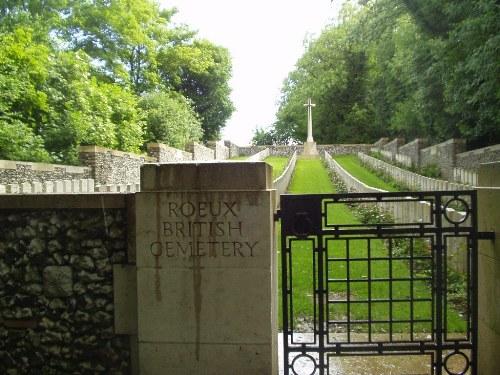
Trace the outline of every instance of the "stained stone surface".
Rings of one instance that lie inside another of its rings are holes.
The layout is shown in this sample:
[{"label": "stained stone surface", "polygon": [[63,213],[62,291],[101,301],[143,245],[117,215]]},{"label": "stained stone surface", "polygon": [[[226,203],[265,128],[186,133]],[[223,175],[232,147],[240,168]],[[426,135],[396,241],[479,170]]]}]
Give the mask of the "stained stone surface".
[{"label": "stained stone surface", "polygon": [[275,199],[269,165],[262,163],[240,163],[195,163],[149,166],[143,171],[144,187],[136,198],[136,239],[138,322],[138,349],[141,374],[157,374],[165,367],[177,374],[277,374],[277,289],[273,213],[275,209]]}]

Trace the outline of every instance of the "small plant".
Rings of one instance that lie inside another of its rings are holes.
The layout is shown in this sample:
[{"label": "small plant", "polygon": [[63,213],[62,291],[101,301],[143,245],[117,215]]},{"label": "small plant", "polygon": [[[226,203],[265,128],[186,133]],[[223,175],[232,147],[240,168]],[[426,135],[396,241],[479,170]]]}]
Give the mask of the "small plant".
[{"label": "small plant", "polygon": [[354,215],[361,223],[366,224],[386,224],[395,223],[392,214],[388,211],[380,207],[375,203],[359,203],[351,206],[353,210]]},{"label": "small plant", "polygon": [[346,184],[343,180],[334,170],[330,169],[326,163],[327,162],[324,162],[324,166],[327,171],[329,177],[337,193],[342,194],[348,193],[350,192]]},{"label": "small plant", "polygon": [[427,177],[434,178],[441,178],[441,171],[440,167],[435,164],[430,164],[428,165],[420,168],[419,172],[416,172]]}]

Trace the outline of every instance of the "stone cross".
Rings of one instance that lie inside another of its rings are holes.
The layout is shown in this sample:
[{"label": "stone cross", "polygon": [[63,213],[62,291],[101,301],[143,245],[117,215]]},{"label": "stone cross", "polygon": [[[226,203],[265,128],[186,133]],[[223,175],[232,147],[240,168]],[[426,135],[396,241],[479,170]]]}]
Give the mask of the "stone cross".
[{"label": "stone cross", "polygon": [[309,98],[307,103],[303,105],[306,106],[308,109],[308,114],[307,133],[307,142],[315,142],[313,141],[312,128],[312,107],[315,107],[316,105],[312,103],[311,99]]}]

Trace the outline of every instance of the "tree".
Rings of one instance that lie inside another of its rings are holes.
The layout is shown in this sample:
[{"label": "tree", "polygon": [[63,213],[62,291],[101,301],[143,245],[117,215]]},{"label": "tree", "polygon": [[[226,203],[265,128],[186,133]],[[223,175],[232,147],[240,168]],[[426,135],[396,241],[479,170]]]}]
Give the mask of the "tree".
[{"label": "tree", "polygon": [[449,35],[439,57],[446,67],[444,79],[444,94],[447,106],[447,111],[456,118],[460,135],[468,139],[471,145],[478,146],[500,143],[500,24],[499,20],[500,6],[496,0],[478,0],[471,2],[460,2],[460,7],[455,8],[447,7],[447,11],[453,14],[459,13],[464,20],[455,24]]},{"label": "tree", "polygon": [[96,73],[101,79],[131,87],[135,92],[139,93],[157,88],[159,83],[156,67],[156,56],[159,44],[166,40],[169,34],[167,29],[170,13],[166,12],[160,13],[157,3],[146,0],[118,0],[110,2],[105,0],[78,1],[72,11],[68,21],[69,28],[65,31],[65,39],[68,40],[74,51],[82,50],[95,60]]},{"label": "tree", "polygon": [[305,53],[298,61],[296,70],[290,73],[283,86],[282,96],[274,132],[301,141],[305,139],[305,112],[301,105],[309,97],[313,97],[317,105],[315,109],[315,139],[319,142],[372,142],[381,136],[426,137],[437,142],[453,137],[464,137],[475,147],[500,142],[500,53],[499,6],[495,0],[480,0],[470,1],[454,0],[447,2],[432,0],[376,0],[359,2],[359,7],[347,2],[344,7],[338,24],[325,29],[319,37],[309,42]]},{"label": "tree", "polygon": [[342,142],[365,142],[378,135],[371,127],[373,111],[369,102],[366,82],[368,74],[368,57],[356,39],[352,38],[349,32],[349,27],[357,22],[358,16],[354,8],[348,6],[344,10],[343,15],[344,23],[325,29],[317,39],[309,41],[307,50],[297,63],[296,71],[291,72],[284,84],[282,91],[282,96],[275,126],[278,137],[289,136],[296,142],[304,142],[306,135],[306,112],[303,105],[310,96],[317,104],[314,112],[314,137],[316,141],[321,143]]},{"label": "tree", "polygon": [[262,128],[256,128],[254,131],[253,136],[251,142],[252,145],[269,145],[276,144],[277,142],[273,129],[267,130],[266,130]]},{"label": "tree", "polygon": [[163,46],[159,58],[159,70],[164,83],[192,101],[195,110],[200,117],[204,133],[203,142],[220,139],[222,129],[234,110],[234,106],[230,99],[231,90],[229,84],[231,76],[231,59],[227,49],[217,46],[206,40],[185,40],[173,46]]},{"label": "tree", "polygon": [[[161,141],[181,149],[186,141],[216,139],[234,109],[229,97],[230,91],[228,82],[231,75],[231,65],[228,51],[205,40],[196,40],[196,33],[184,25],[176,26],[169,22],[176,9],[160,10],[158,4],[150,0],[79,0],[21,1],[13,0],[0,3],[0,141],[3,146],[2,157],[35,159],[73,164],[78,162],[78,146],[89,144],[139,153],[148,141]],[[29,152],[21,150],[22,144],[30,146]],[[8,139],[15,136],[17,141],[9,143]]]},{"label": "tree", "polygon": [[78,163],[77,146],[82,145],[95,145],[125,151],[137,152],[142,145],[143,122],[138,111],[136,97],[132,92],[120,86],[100,82],[90,74],[90,57],[83,52],[60,52],[52,57],[49,75],[44,88],[49,106],[47,120],[43,126],[41,133],[46,141],[47,150],[53,154],[56,160],[67,163]]},{"label": "tree", "polygon": [[182,149],[187,142],[194,141],[199,141],[203,132],[198,116],[192,108],[189,102],[183,96],[161,92],[144,93],[140,103],[140,108],[144,111],[146,127],[145,136],[146,142],[158,142]]},{"label": "tree", "polygon": [[0,34],[0,158],[34,161],[38,160],[48,162],[52,160],[45,150],[43,140],[39,133],[38,124],[43,121],[47,108],[46,95],[40,88],[47,74],[45,61],[47,61],[48,49],[44,46],[34,42],[32,38],[32,32],[30,28],[20,27],[13,31]]}]

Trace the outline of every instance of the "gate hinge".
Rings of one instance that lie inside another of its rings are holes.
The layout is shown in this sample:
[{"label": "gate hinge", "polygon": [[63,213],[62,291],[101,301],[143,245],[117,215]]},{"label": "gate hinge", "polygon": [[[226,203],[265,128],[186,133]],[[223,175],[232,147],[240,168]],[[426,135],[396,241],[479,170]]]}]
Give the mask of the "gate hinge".
[{"label": "gate hinge", "polygon": [[475,238],[478,240],[495,240],[495,232],[491,231],[487,231],[485,232],[476,232]]},{"label": "gate hinge", "polygon": [[276,222],[280,220],[281,216],[281,210],[278,209],[276,213],[273,216],[275,222],[276,220]]}]

